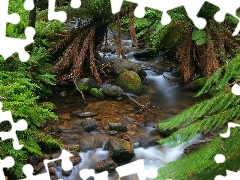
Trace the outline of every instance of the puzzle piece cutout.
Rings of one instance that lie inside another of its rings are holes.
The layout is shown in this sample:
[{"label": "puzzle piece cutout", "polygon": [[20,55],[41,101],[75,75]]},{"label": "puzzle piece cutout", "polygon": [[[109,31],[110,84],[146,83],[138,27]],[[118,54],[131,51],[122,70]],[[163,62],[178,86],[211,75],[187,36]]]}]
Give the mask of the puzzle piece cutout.
[{"label": "puzzle piece cutout", "polygon": [[[67,19],[67,13],[63,11],[56,12],[55,10],[56,0],[49,0],[48,5],[48,19],[49,21],[54,20],[59,20],[61,22],[65,22]],[[71,0],[70,4],[72,8],[79,8],[81,5],[81,0]]]},{"label": "puzzle piece cutout", "polygon": [[231,90],[234,95],[240,95],[240,86],[236,83],[232,86]]},{"label": "puzzle piece cutout", "polygon": [[[0,55],[1,55],[6,59],[8,58],[15,53],[18,53],[19,57],[19,58],[22,62],[26,62],[30,57],[29,53],[24,49],[25,47],[34,42],[33,38],[35,34],[36,33],[34,28],[32,27],[28,27],[26,28],[24,33],[26,37],[26,39],[19,39],[10,37],[6,37],[6,33],[7,23],[17,24],[20,22],[20,18],[18,14],[14,13],[12,14],[8,14],[8,12],[9,0],[1,0],[0,3],[0,18],[1,16],[0,23]],[[62,22],[66,21],[67,17],[67,13],[63,11],[55,12],[55,6],[56,0],[49,0],[48,9],[48,17],[49,21],[56,19]],[[24,3],[24,9],[27,10],[31,10],[34,8],[34,4],[33,0],[26,0]],[[71,0],[71,7],[75,8],[79,8],[81,5],[81,0]]]},{"label": "puzzle piece cutout", "polygon": [[3,168],[9,168],[13,167],[15,163],[13,158],[10,156],[7,157],[2,160],[0,158],[0,180],[4,180],[5,178],[4,171],[3,173]]},{"label": "puzzle piece cutout", "polygon": [[4,121],[9,121],[9,122],[11,125],[11,130],[8,132],[0,132],[0,137],[3,141],[7,139],[13,139],[13,148],[17,150],[20,150],[23,146],[24,145],[20,145],[18,139],[16,132],[17,131],[22,131],[26,130],[28,125],[26,121],[24,119],[20,120],[19,121],[15,123],[13,120],[12,116],[11,111],[2,111],[2,102],[0,102],[0,123],[2,123]]},{"label": "puzzle piece cutout", "polygon": [[24,9],[29,11],[33,9],[34,9],[34,7],[35,5],[33,0],[25,0],[24,5]]},{"label": "puzzle piece cutout", "polygon": [[23,168],[23,172],[26,176],[26,178],[21,180],[51,180],[50,178],[48,166],[48,163],[54,162],[58,160],[62,160],[62,169],[65,171],[69,171],[73,168],[73,164],[70,159],[73,155],[67,151],[63,149],[61,155],[57,158],[49,160],[47,160],[45,159],[43,163],[46,170],[46,172],[41,174],[35,175],[33,175],[34,170],[32,166],[33,165],[28,164],[24,165]]},{"label": "puzzle piece cutout", "polygon": [[[199,12],[205,1],[206,0],[191,1],[193,0],[167,0],[169,1],[163,0],[150,0],[146,1],[142,0],[127,0],[128,2],[137,3],[138,5],[135,10],[134,15],[139,18],[140,18],[144,17],[145,13],[145,8],[150,8],[158,10],[162,12],[163,13],[162,15],[161,24],[166,25],[170,23],[171,22],[171,18],[167,12],[168,11],[178,7],[183,6],[185,9],[189,17],[197,28],[202,29],[206,26],[206,20],[202,18],[197,16]],[[233,36],[235,36],[239,33],[240,29],[240,18],[236,15],[236,11],[240,5],[240,1],[238,0],[233,0],[229,1],[223,0],[208,0],[208,2],[220,8],[220,11],[219,11],[215,14],[214,19],[219,22],[222,22],[225,18],[226,14],[230,14],[239,20],[239,22],[233,34]],[[112,13],[114,14],[119,12],[121,8],[123,1],[124,0],[111,0]]]},{"label": "puzzle piece cutout", "polygon": [[[135,174],[137,174],[139,180],[144,180],[147,178],[156,178],[158,174],[158,172],[156,168],[151,168],[146,170],[144,167],[144,160],[142,159],[140,159],[133,162],[117,167],[116,170],[119,176],[119,180],[120,179],[123,177]],[[81,171],[80,169],[79,176],[84,180],[86,180],[91,177],[94,177],[95,180],[107,180],[108,178],[108,172],[106,171],[96,174],[94,170],[92,169],[82,169]]]},{"label": "puzzle piece cutout", "polygon": [[218,175],[213,179],[216,180],[236,180],[240,179],[240,171],[235,172],[233,171],[226,170],[226,176]]},{"label": "puzzle piece cutout", "polygon": [[229,122],[228,123],[228,128],[226,133],[220,133],[220,136],[224,138],[228,138],[230,135],[230,128],[240,127],[240,124]]},{"label": "puzzle piece cutout", "polygon": [[158,172],[156,168],[145,169],[144,166],[144,160],[142,159],[140,159],[133,162],[116,168],[117,173],[118,171],[119,177],[121,177],[128,176],[133,174],[137,174],[139,179],[140,180],[146,180],[144,179],[149,178],[153,179],[157,177],[158,176]]},{"label": "puzzle piece cutout", "polygon": [[2,55],[5,59],[9,57],[13,54],[17,52],[19,55],[20,60],[23,62],[27,61],[30,57],[29,53],[25,51],[25,47],[30,44],[33,43],[33,38],[35,34],[35,30],[31,27],[27,27],[25,30],[25,34],[26,38],[25,40],[16,38],[6,37],[6,27],[7,23],[10,23],[15,24],[19,23],[20,19],[19,15],[15,13],[11,14],[8,14],[8,12],[9,0],[1,0],[0,3],[0,18],[1,16],[0,23],[0,49],[0,55]]}]

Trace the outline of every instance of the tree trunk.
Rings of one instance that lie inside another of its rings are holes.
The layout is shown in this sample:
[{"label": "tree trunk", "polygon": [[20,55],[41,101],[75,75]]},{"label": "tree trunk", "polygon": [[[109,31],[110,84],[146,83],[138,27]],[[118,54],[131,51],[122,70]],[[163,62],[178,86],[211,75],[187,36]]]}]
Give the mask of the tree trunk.
[{"label": "tree trunk", "polygon": [[37,6],[36,8],[37,4],[37,0],[33,0],[34,4],[34,6],[33,10],[30,11],[29,18],[29,26],[33,27],[34,28],[35,28],[36,18],[37,11],[36,13]]}]

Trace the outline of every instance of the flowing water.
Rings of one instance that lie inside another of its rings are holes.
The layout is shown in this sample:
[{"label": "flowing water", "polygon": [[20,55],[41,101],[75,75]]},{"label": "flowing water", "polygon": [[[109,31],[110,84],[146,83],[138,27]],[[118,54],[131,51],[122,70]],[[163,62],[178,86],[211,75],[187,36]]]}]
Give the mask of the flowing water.
[{"label": "flowing water", "polygon": [[[159,117],[157,116],[156,118],[166,119],[186,108],[199,101],[199,98],[193,98],[194,92],[185,91],[182,87],[180,77],[173,74],[167,71],[167,67],[177,67],[177,64],[173,62],[163,61],[159,60],[159,57],[150,61],[141,61],[133,58],[133,54],[140,49],[131,46],[132,42],[127,34],[122,35],[122,45],[128,59],[141,65],[146,68],[147,77],[146,78],[147,82],[144,86],[144,93],[139,96],[128,94],[133,98],[139,102],[145,104],[149,102],[151,103],[151,108],[162,113]],[[131,140],[131,142],[136,142],[132,145],[136,148],[134,150],[135,156],[131,162],[135,161],[139,159],[144,159],[145,170],[153,167],[156,168],[160,168],[165,164],[169,162],[174,161],[182,156],[185,148],[190,145],[204,141],[204,138],[198,135],[186,144],[181,145],[173,148],[169,148],[163,145],[162,146],[158,145],[145,147],[143,146],[144,142],[138,143],[138,134],[142,133],[145,133],[145,141],[156,126],[151,126],[151,121],[144,126],[137,127],[138,133]],[[104,150],[104,147],[79,153],[82,159],[81,163],[73,168],[71,175],[67,177],[62,175],[60,166],[58,168],[57,177],[66,180],[80,180],[79,171],[83,169],[94,169],[96,163],[109,157],[109,151]],[[74,136],[68,132],[71,130],[65,130],[65,134],[61,140],[67,144],[71,139]],[[106,108],[107,104],[114,104],[114,102],[105,100],[96,105],[99,109],[100,105],[108,110],[105,112],[110,114],[111,110]],[[109,53],[105,53],[105,61],[111,61],[116,59],[117,57],[116,53]],[[115,44],[113,40],[113,35],[109,32],[108,41],[108,46],[114,50]],[[137,174],[121,178],[121,180],[138,180]],[[114,119],[119,112],[120,115],[120,108],[124,109],[124,105],[120,105],[120,107],[115,106],[118,110],[113,112],[112,116]],[[120,178],[117,173],[111,173],[109,176],[109,180],[116,180]],[[96,110],[93,102],[89,108],[91,110]],[[87,133],[78,133],[78,135],[84,136]],[[129,101],[118,102],[128,104]],[[75,123],[73,118],[72,121],[67,123]],[[124,114],[129,118],[129,114]],[[154,121],[155,125],[159,121]],[[103,52],[99,53],[103,56]],[[127,120],[131,121],[131,117]]]},{"label": "flowing water", "polygon": [[[146,170],[152,168],[156,168],[156,169],[160,168],[166,164],[167,163],[174,161],[179,158],[183,155],[183,151],[187,146],[198,143],[203,141],[201,136],[197,135],[191,140],[187,143],[173,148],[169,148],[165,146],[156,146],[145,148],[139,147],[134,149],[135,156],[132,160],[131,162],[133,162],[139,159],[143,159],[144,161],[144,167]],[[67,177],[64,176],[60,173],[62,172],[60,167],[59,166],[57,177],[66,180],[81,180],[80,176],[79,174],[80,170],[87,169],[94,169],[97,162],[107,159],[109,155],[108,151],[104,150],[101,148],[98,149],[85,152],[80,152],[80,155],[82,159],[82,161],[79,165],[75,166],[72,170],[71,176]],[[133,173],[132,175],[121,177],[121,180],[138,180],[138,176],[137,175]],[[108,180],[118,180],[120,176],[116,173],[111,173],[110,172]],[[149,180],[151,179],[149,178],[145,178]]]}]

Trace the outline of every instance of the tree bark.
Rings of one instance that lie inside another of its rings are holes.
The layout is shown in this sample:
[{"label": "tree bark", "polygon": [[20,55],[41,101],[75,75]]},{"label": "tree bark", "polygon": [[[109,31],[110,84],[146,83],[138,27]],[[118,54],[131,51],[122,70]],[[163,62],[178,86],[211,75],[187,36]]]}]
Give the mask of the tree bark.
[{"label": "tree bark", "polygon": [[33,27],[34,28],[35,28],[36,18],[37,11],[36,13],[37,5],[37,0],[33,0],[34,4],[34,6],[33,10],[30,11],[29,18],[29,26]]}]

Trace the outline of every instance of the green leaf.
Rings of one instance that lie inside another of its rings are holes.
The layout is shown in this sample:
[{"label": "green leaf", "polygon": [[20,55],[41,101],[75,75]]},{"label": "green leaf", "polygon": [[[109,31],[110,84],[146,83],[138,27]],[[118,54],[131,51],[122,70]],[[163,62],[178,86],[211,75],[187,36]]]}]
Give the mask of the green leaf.
[{"label": "green leaf", "polygon": [[192,40],[196,41],[196,45],[202,45],[206,43],[206,32],[205,31],[200,29],[194,28],[194,29],[192,33]]}]

